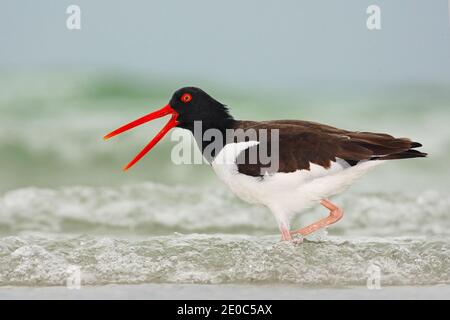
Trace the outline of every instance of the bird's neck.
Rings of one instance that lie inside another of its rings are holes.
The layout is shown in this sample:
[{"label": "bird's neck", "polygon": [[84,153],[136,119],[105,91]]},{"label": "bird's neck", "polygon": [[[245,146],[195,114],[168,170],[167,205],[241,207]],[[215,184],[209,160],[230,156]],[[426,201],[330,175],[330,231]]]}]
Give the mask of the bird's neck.
[{"label": "bird's neck", "polygon": [[190,130],[193,135],[198,147],[207,161],[210,163],[214,160],[215,157],[228,142],[227,139],[227,130],[233,130],[237,121],[231,117],[227,119],[217,122],[200,121],[185,129]]}]

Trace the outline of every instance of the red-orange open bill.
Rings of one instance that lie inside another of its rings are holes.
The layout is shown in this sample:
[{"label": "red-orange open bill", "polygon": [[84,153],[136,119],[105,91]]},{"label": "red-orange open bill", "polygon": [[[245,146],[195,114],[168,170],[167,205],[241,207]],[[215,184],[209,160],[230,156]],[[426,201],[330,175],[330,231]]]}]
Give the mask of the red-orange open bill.
[{"label": "red-orange open bill", "polygon": [[170,114],[172,115],[169,121],[158,133],[136,156],[133,160],[128,163],[123,169],[125,171],[131,167],[137,162],[158,143],[161,139],[169,130],[177,125],[177,121],[178,113],[168,104],[160,109],[142,117],[131,122],[109,133],[103,137],[104,141],[108,139],[122,133],[135,127],[150,121]]}]

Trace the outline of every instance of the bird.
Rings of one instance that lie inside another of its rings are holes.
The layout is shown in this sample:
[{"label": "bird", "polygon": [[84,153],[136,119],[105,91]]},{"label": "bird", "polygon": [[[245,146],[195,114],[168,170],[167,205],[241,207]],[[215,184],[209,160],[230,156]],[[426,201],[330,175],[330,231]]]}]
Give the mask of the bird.
[{"label": "bird", "polygon": [[[218,101],[198,87],[184,87],[174,92],[168,104],[115,130],[102,137],[106,140],[151,120],[170,115],[170,120],[133,160],[124,167],[125,171],[132,167],[164,137],[170,129],[176,127],[188,130],[193,134],[199,149],[216,174],[231,190],[236,196],[249,203],[266,207],[271,211],[275,219],[283,241],[294,241],[299,236],[301,242],[305,237],[342,219],[344,212],[339,206],[331,202],[330,198],[343,192],[359,178],[374,168],[387,161],[401,159],[420,158],[427,157],[426,153],[416,150],[423,145],[408,138],[397,138],[385,133],[380,133],[343,130],[332,126],[303,120],[277,120],[263,121],[237,120],[231,114],[228,106]],[[327,216],[307,226],[291,230],[291,221],[293,217],[307,209],[320,204],[328,211]],[[277,156],[271,158],[277,166],[268,166],[260,153],[264,146]],[[209,129],[219,134],[217,139],[204,139],[204,135]],[[229,133],[244,133],[244,137],[239,140]],[[201,124],[201,135],[195,134],[196,124]],[[245,135],[249,131],[256,132],[256,135]],[[249,158],[251,154],[256,154],[252,162]],[[215,148],[210,147],[215,143]]]}]

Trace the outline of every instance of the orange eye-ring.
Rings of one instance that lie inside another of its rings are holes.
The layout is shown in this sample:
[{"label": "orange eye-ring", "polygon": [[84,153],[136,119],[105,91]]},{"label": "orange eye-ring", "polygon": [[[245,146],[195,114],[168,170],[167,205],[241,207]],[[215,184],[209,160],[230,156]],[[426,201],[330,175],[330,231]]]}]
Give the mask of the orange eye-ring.
[{"label": "orange eye-ring", "polygon": [[187,103],[191,101],[192,99],[192,95],[188,93],[184,93],[181,97],[181,101],[185,103]]}]

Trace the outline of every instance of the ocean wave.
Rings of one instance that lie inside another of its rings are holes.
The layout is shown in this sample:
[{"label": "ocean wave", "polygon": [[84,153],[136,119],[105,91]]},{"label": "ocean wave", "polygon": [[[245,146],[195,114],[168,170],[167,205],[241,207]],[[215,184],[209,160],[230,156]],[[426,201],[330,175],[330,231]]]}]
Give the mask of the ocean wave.
[{"label": "ocean wave", "polygon": [[209,189],[184,186],[171,186],[153,183],[145,183],[136,185],[115,188],[105,187],[71,187],[56,189],[26,188],[8,192],[0,199],[0,230],[12,232],[27,230],[58,232],[97,232],[108,232],[159,234],[177,231],[184,232],[250,232],[260,229],[267,232],[273,224],[270,214],[258,214],[262,209],[248,206],[238,201],[224,188]]},{"label": "ocean wave", "polygon": [[[0,186],[1,191],[33,185],[54,187],[64,185],[118,185],[131,182],[156,181],[166,183],[177,183],[181,174],[194,184],[199,185],[199,175],[206,178],[212,176],[211,170],[197,166],[175,166],[170,160],[171,150],[175,144],[168,135],[144,161],[138,164],[143,170],[129,172],[128,179],[118,174],[122,166],[126,164],[165,123],[166,119],[160,119],[124,134],[107,143],[102,140],[103,135],[115,128],[166,103],[173,89],[169,81],[130,74],[79,71],[73,73],[47,72],[1,73],[0,78],[1,91],[0,96]],[[450,138],[448,120],[450,111],[448,94],[445,90],[427,88],[413,92],[397,91],[393,94],[348,94],[326,97],[311,92],[293,101],[287,101],[274,92],[265,94],[263,99],[251,92],[224,91],[218,90],[216,94],[228,104],[238,118],[254,117],[263,120],[285,117],[315,121],[349,129],[387,132],[394,135],[411,137],[424,145],[423,150],[431,156],[425,159],[394,162],[377,170],[377,176],[369,175],[365,180],[371,185],[390,187],[398,190],[408,183],[408,189],[447,189],[450,173],[445,164],[450,155]],[[389,178],[389,184],[384,183]]]},{"label": "ocean wave", "polygon": [[[225,187],[199,187],[183,185],[172,186],[155,183],[145,183],[121,187],[65,187],[56,189],[34,188],[30,187],[6,192],[0,198],[0,234],[12,234],[23,231],[31,231],[59,233],[126,234],[161,235],[175,232],[190,233],[273,234],[278,232],[275,221],[269,211],[262,207],[250,206],[234,197]],[[450,235],[450,197],[442,192],[428,191],[419,193],[381,193],[377,194],[349,192],[336,200],[345,210],[344,219],[329,228],[331,234],[373,236]],[[326,215],[326,211],[318,205],[314,210],[299,215],[291,225],[299,227]]]},{"label": "ocean wave", "polygon": [[302,244],[283,243],[275,236],[207,235],[176,235],[152,237],[135,240],[89,236],[45,238],[34,236],[12,236],[2,238],[0,242],[0,285],[31,286],[65,285],[68,277],[72,275],[74,268],[80,270],[81,285],[156,283],[183,283],[216,284],[234,283],[245,284],[267,284],[278,283],[308,286],[351,286],[366,285],[369,269],[376,266],[380,272],[380,282],[381,286],[400,285],[450,284],[450,238],[379,238],[361,239],[328,237],[319,241],[306,241]]}]

